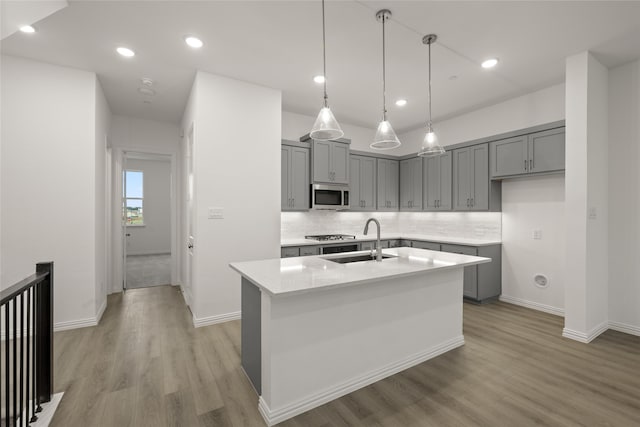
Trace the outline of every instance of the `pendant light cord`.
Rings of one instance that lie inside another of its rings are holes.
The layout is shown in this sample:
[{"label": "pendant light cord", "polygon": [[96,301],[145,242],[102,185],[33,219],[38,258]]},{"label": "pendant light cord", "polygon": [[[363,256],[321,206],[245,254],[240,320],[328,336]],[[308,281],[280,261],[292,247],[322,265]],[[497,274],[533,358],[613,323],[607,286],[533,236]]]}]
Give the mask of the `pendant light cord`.
[{"label": "pendant light cord", "polygon": [[429,42],[428,47],[428,102],[429,114],[428,131],[431,132],[432,130],[432,116],[431,97],[432,99],[431,92],[431,46],[432,42]]},{"label": "pendant light cord", "polygon": [[323,37],[323,75],[324,79],[323,83],[324,89],[324,108],[328,107],[327,83],[326,72],[326,47],[325,24],[325,2],[326,1],[322,0],[322,23],[323,33],[322,31]]},{"label": "pendant light cord", "polygon": [[385,25],[386,17],[383,13],[382,20],[382,43],[383,47],[382,51],[383,61],[382,73],[383,77],[383,121],[387,121],[386,97],[386,66],[385,43]]}]

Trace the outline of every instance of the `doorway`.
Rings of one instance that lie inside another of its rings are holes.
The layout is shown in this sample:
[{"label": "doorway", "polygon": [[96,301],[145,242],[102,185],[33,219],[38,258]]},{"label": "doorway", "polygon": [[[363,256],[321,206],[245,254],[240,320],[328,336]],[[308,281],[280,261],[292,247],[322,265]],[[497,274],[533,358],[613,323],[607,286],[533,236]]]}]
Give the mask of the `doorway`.
[{"label": "doorway", "polygon": [[123,256],[122,281],[124,290],[172,284],[172,269],[173,265],[172,248],[173,211],[172,182],[172,159],[170,155],[124,152],[122,160],[122,242]]}]

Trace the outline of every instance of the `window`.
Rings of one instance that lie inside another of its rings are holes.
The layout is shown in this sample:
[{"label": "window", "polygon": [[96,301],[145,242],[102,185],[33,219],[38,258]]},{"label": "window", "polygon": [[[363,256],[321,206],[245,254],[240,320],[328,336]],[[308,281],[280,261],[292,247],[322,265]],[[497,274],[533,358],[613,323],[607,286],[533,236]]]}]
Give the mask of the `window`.
[{"label": "window", "polygon": [[125,170],[124,173],[123,187],[125,215],[126,225],[137,226],[144,225],[143,206],[143,171]]}]

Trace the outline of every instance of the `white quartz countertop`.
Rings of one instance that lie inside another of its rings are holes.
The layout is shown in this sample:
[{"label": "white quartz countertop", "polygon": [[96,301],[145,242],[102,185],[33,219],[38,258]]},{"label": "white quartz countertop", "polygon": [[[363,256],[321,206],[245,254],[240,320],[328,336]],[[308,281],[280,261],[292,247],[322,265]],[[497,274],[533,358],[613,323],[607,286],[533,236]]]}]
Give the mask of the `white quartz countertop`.
[{"label": "white quartz countertop", "polygon": [[231,263],[230,267],[271,295],[275,296],[306,292],[378,281],[418,274],[426,274],[436,270],[456,268],[491,262],[490,258],[471,256],[414,248],[403,247],[383,249],[383,254],[394,255],[379,262],[367,261],[342,264],[330,261],[331,258],[342,257],[348,255],[367,254],[371,251],[363,251],[337,254],[251,261]]},{"label": "white quartz countertop", "polygon": [[[472,246],[487,246],[501,244],[501,240],[491,239],[481,239],[457,237],[437,236],[418,234],[381,234],[381,240],[391,240],[396,239],[413,240],[433,242],[449,244],[454,244]],[[303,238],[297,239],[281,239],[281,247],[294,246],[321,245],[330,244],[369,241],[377,240],[374,232],[368,235],[357,235],[355,240],[351,239],[334,241],[317,241]]]}]

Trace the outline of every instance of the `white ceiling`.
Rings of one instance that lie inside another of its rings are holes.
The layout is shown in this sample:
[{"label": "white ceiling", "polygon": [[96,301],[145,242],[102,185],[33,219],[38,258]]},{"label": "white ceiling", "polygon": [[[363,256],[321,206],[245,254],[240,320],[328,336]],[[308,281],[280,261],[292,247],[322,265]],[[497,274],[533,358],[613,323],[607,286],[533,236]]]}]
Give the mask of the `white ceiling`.
[{"label": "white ceiling", "polygon": [[[427,48],[421,42],[423,34],[436,33],[439,38],[432,50],[434,121],[440,120],[564,81],[565,57],[589,49],[609,68],[640,57],[640,1],[562,2],[534,1],[495,2],[367,1],[328,1],[326,6],[329,101],[338,121],[374,128],[381,117],[381,25],[375,20],[375,11],[389,7],[394,15],[387,27],[387,92],[389,119],[399,133],[423,125],[426,113]],[[184,2],[150,1],[70,1],[69,6],[36,23],[38,33],[31,35],[16,33],[2,40],[1,53],[97,72],[113,113],[179,123],[197,69],[283,90],[283,110],[315,116],[322,103],[322,88],[311,79],[322,72],[320,0],[310,1],[208,1]],[[154,79],[157,94],[149,105],[137,90],[142,76]],[[182,38],[190,33],[203,39],[205,47],[197,51],[187,47]],[[119,57],[113,49],[120,45],[130,46],[138,53],[132,60]],[[495,70],[483,70],[478,63],[490,56],[500,57],[500,64]],[[402,110],[392,104],[400,96],[410,101]]]}]

